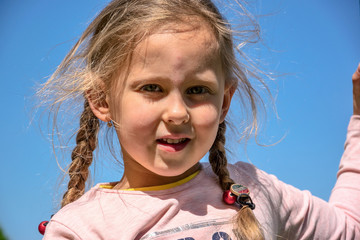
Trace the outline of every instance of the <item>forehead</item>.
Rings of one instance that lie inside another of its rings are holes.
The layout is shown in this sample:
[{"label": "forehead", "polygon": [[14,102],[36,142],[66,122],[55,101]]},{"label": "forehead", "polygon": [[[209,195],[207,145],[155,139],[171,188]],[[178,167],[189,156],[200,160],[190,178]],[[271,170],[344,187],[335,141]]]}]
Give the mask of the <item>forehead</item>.
[{"label": "forehead", "polygon": [[[176,22],[167,24],[160,27],[152,31],[149,35],[149,37],[160,36],[166,34],[171,34],[174,38],[178,38],[179,40],[183,40],[203,45],[209,47],[217,48],[218,44],[213,31],[208,23],[198,18],[190,18],[183,22]],[[192,20],[195,23],[191,23]]]},{"label": "forehead", "polygon": [[162,59],[163,63],[170,64],[175,69],[189,68],[189,64],[195,70],[207,66],[219,63],[219,46],[213,32],[210,27],[205,24],[196,23],[198,24],[177,24],[169,24],[153,31],[143,40],[138,44],[134,50],[131,63],[130,68],[137,67],[146,67],[159,62],[159,59]]}]

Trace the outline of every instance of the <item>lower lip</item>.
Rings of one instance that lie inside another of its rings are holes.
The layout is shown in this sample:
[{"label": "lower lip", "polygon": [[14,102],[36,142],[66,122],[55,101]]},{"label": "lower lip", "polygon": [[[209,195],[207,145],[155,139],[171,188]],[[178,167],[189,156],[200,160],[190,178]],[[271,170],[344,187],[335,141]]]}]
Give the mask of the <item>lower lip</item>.
[{"label": "lower lip", "polygon": [[157,141],[158,145],[161,149],[162,150],[169,152],[178,152],[184,149],[189,142],[190,141],[189,139],[185,141],[180,143],[175,144],[171,144],[164,142]]}]

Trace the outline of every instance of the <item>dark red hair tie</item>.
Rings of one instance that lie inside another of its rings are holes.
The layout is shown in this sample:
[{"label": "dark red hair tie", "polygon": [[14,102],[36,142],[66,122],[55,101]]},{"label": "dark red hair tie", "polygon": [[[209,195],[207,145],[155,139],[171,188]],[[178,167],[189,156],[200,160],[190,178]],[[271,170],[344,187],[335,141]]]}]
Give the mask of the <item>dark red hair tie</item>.
[{"label": "dark red hair tie", "polygon": [[[38,230],[40,233],[40,234],[44,235],[46,228],[47,224],[48,226],[49,221],[42,221],[38,226]],[[50,216],[52,217],[50,218],[52,218],[54,214]]]},{"label": "dark red hair tie", "polygon": [[252,200],[250,196],[250,192],[248,188],[242,185],[238,184],[232,184],[230,188],[230,190],[226,190],[223,194],[223,199],[225,203],[231,205],[235,203],[235,202],[239,204],[240,208],[244,206],[248,206],[251,210],[255,210],[255,205]]}]

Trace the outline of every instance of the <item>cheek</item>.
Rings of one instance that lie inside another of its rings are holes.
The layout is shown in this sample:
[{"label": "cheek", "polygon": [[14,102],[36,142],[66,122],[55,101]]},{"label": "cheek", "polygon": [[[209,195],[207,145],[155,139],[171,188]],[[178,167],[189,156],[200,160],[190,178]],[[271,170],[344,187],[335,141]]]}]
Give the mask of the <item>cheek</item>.
[{"label": "cheek", "polygon": [[146,133],[152,131],[156,126],[158,118],[156,111],[156,109],[151,108],[151,106],[145,104],[132,99],[121,105],[119,104],[120,108],[115,110],[116,114],[113,118],[116,123],[118,123],[119,130],[122,134],[138,136]]},{"label": "cheek", "polygon": [[214,98],[209,101],[205,104],[202,104],[196,107],[196,108],[192,115],[192,121],[195,125],[200,126],[207,128],[214,126],[216,126],[217,127],[220,121],[221,110],[221,106],[222,102],[219,98]]},{"label": "cheek", "polygon": [[223,102],[218,99],[215,99],[209,104],[199,106],[198,111],[191,116],[193,116],[192,121],[194,127],[195,127],[200,144],[199,148],[204,147],[208,151],[212,145],[215,139],[220,122],[221,108],[220,104]]},{"label": "cheek", "polygon": [[214,131],[216,131],[220,122],[220,112],[218,108],[214,105],[205,105],[207,106],[202,106],[197,109],[197,111],[192,114],[192,124],[196,127],[198,131],[204,131],[210,134]]}]

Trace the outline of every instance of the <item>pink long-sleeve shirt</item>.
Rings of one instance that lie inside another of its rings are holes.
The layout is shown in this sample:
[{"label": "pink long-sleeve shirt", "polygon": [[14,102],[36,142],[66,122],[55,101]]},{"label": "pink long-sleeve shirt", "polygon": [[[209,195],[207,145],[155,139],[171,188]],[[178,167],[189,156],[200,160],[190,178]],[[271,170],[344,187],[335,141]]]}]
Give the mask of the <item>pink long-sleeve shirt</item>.
[{"label": "pink long-sleeve shirt", "polygon": [[[197,176],[185,183],[169,189],[154,191],[128,191],[103,188],[104,184],[99,184],[94,187],[78,200],[64,207],[52,218],[46,230],[44,239],[173,239],[179,240],[236,239],[230,219],[237,213],[237,206],[225,204],[222,199],[222,191],[217,183],[216,177],[208,164],[203,164],[202,169]],[[341,160],[336,184],[328,202],[313,196],[307,191],[301,191],[280,181],[274,176],[266,173],[249,164],[241,162],[228,166],[232,178],[238,183],[246,186],[250,189],[252,198],[256,206],[254,213],[263,228],[266,239],[360,239],[360,116],[351,116],[345,147],[345,151]]]}]

